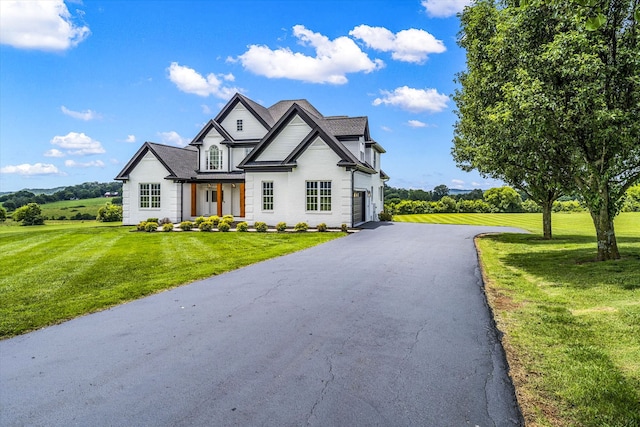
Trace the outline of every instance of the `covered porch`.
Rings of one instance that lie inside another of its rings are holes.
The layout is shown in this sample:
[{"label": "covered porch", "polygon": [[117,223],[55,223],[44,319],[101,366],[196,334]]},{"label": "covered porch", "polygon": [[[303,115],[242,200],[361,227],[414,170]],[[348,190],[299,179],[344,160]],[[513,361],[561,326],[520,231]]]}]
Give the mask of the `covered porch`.
[{"label": "covered porch", "polygon": [[190,215],[192,219],[201,216],[211,216],[216,215],[220,217],[227,215],[232,215],[236,218],[241,219],[245,218],[245,184],[244,180],[229,181],[214,181],[216,180],[207,181],[197,180],[199,181],[190,183]]}]

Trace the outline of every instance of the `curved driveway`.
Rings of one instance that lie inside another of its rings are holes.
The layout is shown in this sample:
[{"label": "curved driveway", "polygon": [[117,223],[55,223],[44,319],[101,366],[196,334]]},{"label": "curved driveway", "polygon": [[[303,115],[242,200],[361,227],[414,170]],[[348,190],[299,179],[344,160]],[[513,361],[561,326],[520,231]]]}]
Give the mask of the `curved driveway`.
[{"label": "curved driveway", "polygon": [[472,237],[481,232],[512,230],[482,227],[387,223],[319,246],[211,278],[35,332],[0,342],[0,425],[5,426],[461,426],[510,426],[522,424],[499,341],[485,301]]}]

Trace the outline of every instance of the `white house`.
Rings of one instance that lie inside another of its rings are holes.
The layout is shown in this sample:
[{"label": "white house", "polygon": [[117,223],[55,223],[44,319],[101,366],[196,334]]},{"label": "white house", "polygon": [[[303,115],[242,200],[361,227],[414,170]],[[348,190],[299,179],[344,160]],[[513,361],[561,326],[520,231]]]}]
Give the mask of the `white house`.
[{"label": "white house", "polygon": [[283,221],[290,225],[305,221],[311,228],[322,222],[331,227],[340,227],[342,223],[352,227],[366,222],[378,220],[378,213],[383,210],[383,185],[388,178],[381,169],[381,155],[386,151],[369,136],[368,117],[324,116],[305,100],[280,101],[267,109],[241,94],[235,94],[214,119],[210,120],[186,148],[182,148],[145,142],[115,179],[123,181],[123,224],[134,225],[151,217],[168,219],[175,223],[203,216],[232,214],[236,219],[250,222],[262,221],[271,226]]}]

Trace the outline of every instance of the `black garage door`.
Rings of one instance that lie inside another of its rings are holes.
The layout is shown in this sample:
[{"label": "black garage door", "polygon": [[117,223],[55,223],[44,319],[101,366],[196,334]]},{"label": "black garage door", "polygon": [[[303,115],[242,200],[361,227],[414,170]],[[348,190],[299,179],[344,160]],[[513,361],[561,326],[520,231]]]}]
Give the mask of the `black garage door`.
[{"label": "black garage door", "polygon": [[354,225],[365,221],[365,192],[361,191],[355,191],[353,194],[353,223]]}]

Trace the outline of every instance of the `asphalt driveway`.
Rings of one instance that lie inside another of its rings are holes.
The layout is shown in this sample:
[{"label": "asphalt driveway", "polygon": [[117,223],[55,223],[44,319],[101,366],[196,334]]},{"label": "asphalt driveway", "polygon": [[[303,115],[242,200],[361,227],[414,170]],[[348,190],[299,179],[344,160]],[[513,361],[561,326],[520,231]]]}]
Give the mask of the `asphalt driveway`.
[{"label": "asphalt driveway", "polygon": [[481,227],[388,223],[329,243],[198,282],[22,336],[0,342],[0,425],[5,426],[484,426],[515,426],[522,424],[500,344],[485,301],[473,241],[477,233],[508,229]]}]

